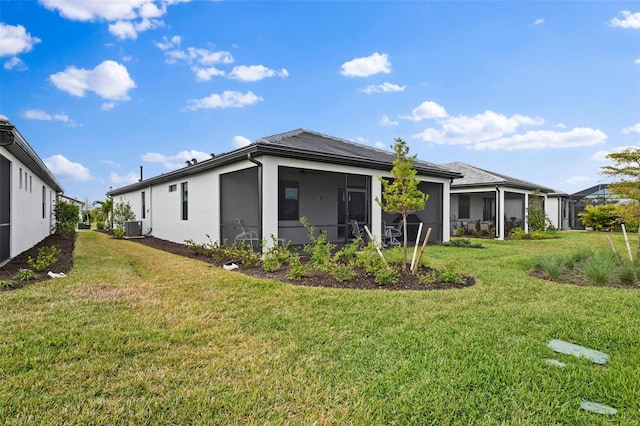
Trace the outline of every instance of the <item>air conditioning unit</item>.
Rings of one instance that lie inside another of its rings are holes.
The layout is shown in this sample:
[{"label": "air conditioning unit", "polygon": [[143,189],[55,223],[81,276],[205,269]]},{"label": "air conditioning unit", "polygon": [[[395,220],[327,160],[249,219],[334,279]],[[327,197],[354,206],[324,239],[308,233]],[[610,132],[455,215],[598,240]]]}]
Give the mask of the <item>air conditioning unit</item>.
[{"label": "air conditioning unit", "polygon": [[138,237],[142,236],[142,221],[127,221],[129,222],[125,222],[125,237],[129,238],[134,237]]}]

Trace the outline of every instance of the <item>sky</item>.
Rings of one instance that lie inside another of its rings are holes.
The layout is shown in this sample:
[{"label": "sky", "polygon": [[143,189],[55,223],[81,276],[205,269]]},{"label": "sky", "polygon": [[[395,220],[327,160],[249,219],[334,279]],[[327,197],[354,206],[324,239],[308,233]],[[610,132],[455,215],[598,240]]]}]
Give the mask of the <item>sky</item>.
[{"label": "sky", "polygon": [[606,154],[640,144],[640,3],[615,1],[535,2],[268,1],[108,0],[0,0],[0,113],[8,117],[61,183],[67,196],[89,202],[103,200],[110,186],[115,188],[138,181],[142,165],[145,179],[186,166],[185,161],[231,151],[263,137],[302,128],[389,150],[395,138],[403,138],[417,158],[434,163],[458,161],[571,194],[608,180],[599,171],[607,163]]}]

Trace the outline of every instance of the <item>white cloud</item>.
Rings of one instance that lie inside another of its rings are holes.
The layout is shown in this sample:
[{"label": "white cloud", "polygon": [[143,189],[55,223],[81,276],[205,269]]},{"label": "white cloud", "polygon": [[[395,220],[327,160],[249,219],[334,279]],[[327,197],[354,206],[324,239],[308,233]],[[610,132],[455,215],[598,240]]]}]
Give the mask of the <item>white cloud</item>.
[{"label": "white cloud", "polygon": [[391,70],[391,65],[387,54],[380,54],[376,52],[367,57],[356,58],[350,61],[344,63],[341,67],[341,74],[348,77],[365,77],[380,73],[390,74]]},{"label": "white cloud", "polygon": [[568,127],[564,124],[564,123],[560,122],[556,124],[553,126],[557,128],[561,128],[564,129]]},{"label": "white cloud", "polygon": [[76,126],[75,122],[65,114],[51,114],[39,109],[33,109],[24,111],[23,116],[26,119],[46,121],[55,121],[62,122],[70,126]]},{"label": "white cloud", "polygon": [[640,64],[640,58],[639,58],[635,60],[635,64]]},{"label": "white cloud", "polygon": [[12,56],[31,51],[34,45],[42,41],[39,38],[31,36],[22,25],[13,26],[0,22],[0,57],[7,56]]},{"label": "white cloud", "polygon": [[630,148],[636,148],[638,147],[626,146],[622,146],[620,147],[613,148],[610,150],[604,150],[596,152],[593,156],[592,159],[596,161],[602,162],[611,161],[607,157],[608,154],[621,152],[623,151]]},{"label": "white cloud", "polygon": [[632,13],[628,11],[620,11],[617,17],[611,19],[609,24],[613,27],[627,28],[636,29],[640,29],[640,12]]},{"label": "white cloud", "polygon": [[576,177],[572,177],[565,180],[566,183],[571,185],[576,184],[588,182],[592,180],[591,178],[583,176],[574,176]]},{"label": "white cloud", "polygon": [[225,76],[225,72],[214,67],[205,68],[193,67],[192,66],[192,70],[196,76],[197,81],[207,81],[211,80],[215,76]]},{"label": "white cloud", "polygon": [[72,162],[65,157],[58,154],[44,159],[44,162],[53,174],[59,177],[66,177],[78,181],[86,181],[91,179],[90,170],[79,163]]},{"label": "white cloud", "polygon": [[181,37],[179,36],[174,36],[169,39],[165,36],[164,35],[163,40],[163,41],[155,43],[156,47],[164,51],[166,51],[175,47],[179,46],[181,43]]},{"label": "white cloud", "polygon": [[15,56],[6,61],[3,65],[3,68],[7,70],[14,70],[23,71],[27,69],[26,65],[22,60]]},{"label": "white cloud", "polygon": [[140,175],[133,172],[131,172],[124,176],[122,176],[112,171],[110,174],[110,183],[117,186],[123,186],[135,183],[139,181]]},{"label": "white cloud", "polygon": [[207,97],[199,99],[189,99],[187,102],[187,110],[195,110],[205,108],[240,108],[252,105],[264,100],[250,91],[244,94],[239,92],[231,91],[225,91],[221,94],[214,93]]},{"label": "white cloud", "polygon": [[284,68],[279,71],[270,69],[262,65],[255,65],[249,66],[241,65],[233,68],[228,78],[246,82],[252,82],[262,80],[262,79],[277,76],[283,78],[288,77],[288,71]]},{"label": "white cloud", "polygon": [[356,137],[356,138],[352,140],[355,142],[364,144],[365,143],[369,141],[366,138],[362,137]]},{"label": "white cloud", "polygon": [[534,25],[539,26],[537,25],[542,25],[544,23],[544,19],[543,18],[539,18],[534,21]]},{"label": "white cloud", "polygon": [[233,56],[228,51],[211,51],[207,49],[199,48],[189,47],[185,50],[166,50],[165,52],[166,62],[171,64],[181,62],[192,64],[194,63],[202,65],[210,65],[218,63],[229,64],[234,62]]},{"label": "white cloud", "polygon": [[234,148],[241,148],[250,144],[251,144],[251,142],[248,138],[241,136],[234,136],[232,140],[232,144]]},{"label": "white cloud", "polygon": [[55,86],[60,90],[67,92],[74,96],[84,97],[87,91],[92,91],[102,98],[110,100],[120,100],[125,101],[129,99],[128,91],[136,87],[135,83],[129,75],[126,67],[114,61],[108,60],[98,65],[92,70],[81,69],[71,66],[64,71],[51,75],[50,79]]},{"label": "white cloud", "polygon": [[514,135],[510,137],[475,143],[473,144],[473,148],[477,150],[489,149],[494,150],[512,150],[531,149],[554,148],[569,148],[598,145],[605,142],[607,138],[606,134],[599,130],[588,128],[573,128],[572,130],[563,132],[547,130],[529,131],[521,135]]},{"label": "white cloud", "polygon": [[368,94],[375,93],[401,92],[405,90],[406,86],[402,86],[386,82],[380,85],[370,85],[363,89],[359,89],[363,92]]},{"label": "white cloud", "polygon": [[379,141],[378,141],[374,143],[374,146],[379,149],[388,149],[388,147],[383,143]]},{"label": "white cloud", "polygon": [[453,145],[464,144],[470,145],[503,137],[504,135],[514,133],[522,125],[539,125],[544,123],[544,120],[537,118],[532,118],[517,114],[509,117],[488,110],[483,113],[470,117],[463,115],[449,118],[440,121],[441,125],[441,129],[429,128],[420,133],[413,136],[415,138],[421,139],[427,142],[432,142],[440,144],[451,144]]},{"label": "white cloud", "polygon": [[183,167],[185,166],[187,161],[191,161],[194,157],[197,161],[203,161],[212,157],[207,153],[195,150],[191,150],[189,151],[181,151],[174,155],[167,155],[156,153],[147,153],[142,156],[142,160],[151,163],[160,163],[167,169],[171,170]]},{"label": "white cloud", "polygon": [[632,126],[624,128],[623,131],[623,133],[627,134],[631,132],[640,133],[640,122]]},{"label": "white cloud", "polygon": [[145,18],[136,23],[132,21],[118,21],[113,24],[110,24],[108,28],[110,33],[123,40],[126,39],[137,39],[138,33],[163,26],[164,26],[164,22],[159,20],[151,20]]},{"label": "white cloud", "polygon": [[388,116],[384,115],[380,121],[379,124],[383,126],[395,126],[399,125],[399,122],[391,120],[390,120]]},{"label": "white cloud", "polygon": [[101,105],[101,110],[104,111],[109,111],[115,108],[116,104],[113,102],[106,102]]},{"label": "white cloud", "polygon": [[412,115],[408,116],[399,116],[401,118],[413,121],[421,121],[426,119],[435,118],[442,118],[447,117],[447,114],[445,108],[432,101],[425,101],[420,105],[412,110]]},{"label": "white cloud", "polygon": [[190,0],[124,0],[112,1],[90,0],[80,1],[58,0],[39,0],[42,5],[49,10],[56,11],[64,18],[77,21],[105,21],[110,22],[109,31],[113,34],[122,39],[130,38],[135,39],[138,33],[164,25],[163,21],[156,19],[166,15],[166,6]]}]

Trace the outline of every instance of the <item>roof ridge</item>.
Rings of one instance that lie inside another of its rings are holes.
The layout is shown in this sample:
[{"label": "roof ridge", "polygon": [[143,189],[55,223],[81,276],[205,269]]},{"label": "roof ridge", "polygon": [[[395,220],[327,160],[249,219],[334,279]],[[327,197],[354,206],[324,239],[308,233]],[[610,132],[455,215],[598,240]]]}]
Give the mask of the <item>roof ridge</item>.
[{"label": "roof ridge", "polygon": [[289,137],[296,136],[306,131],[305,129],[300,128],[285,132],[259,138],[256,143],[264,142],[262,143],[272,143],[277,142]]}]

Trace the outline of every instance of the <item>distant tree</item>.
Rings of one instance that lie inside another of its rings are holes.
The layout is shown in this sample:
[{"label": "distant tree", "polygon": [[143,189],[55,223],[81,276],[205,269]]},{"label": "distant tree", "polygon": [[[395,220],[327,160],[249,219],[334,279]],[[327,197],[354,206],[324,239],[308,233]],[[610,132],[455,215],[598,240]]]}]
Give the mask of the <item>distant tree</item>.
[{"label": "distant tree", "polygon": [[417,173],[413,165],[416,155],[408,157],[409,149],[405,141],[400,138],[396,138],[392,148],[395,153],[395,157],[391,171],[392,179],[379,178],[383,188],[381,200],[376,197],[376,201],[383,210],[388,213],[398,213],[402,216],[403,222],[403,258],[402,271],[406,271],[408,261],[407,250],[408,243],[407,234],[407,220],[409,215],[413,213],[424,209],[429,196],[418,189],[420,180],[415,177]]},{"label": "distant tree", "polygon": [[537,231],[546,231],[554,228],[550,219],[544,209],[544,198],[540,196],[540,194],[537,190],[533,195],[529,206],[527,210],[527,219],[528,227],[530,232]]},{"label": "distant tree", "polygon": [[56,232],[63,234],[75,232],[79,219],[79,208],[76,204],[63,201],[64,200],[59,200],[54,207],[54,216],[56,220]]},{"label": "distant tree", "polygon": [[[607,158],[613,160],[614,164],[601,167],[601,173],[614,179],[614,182],[607,185],[610,192],[617,195],[622,198],[631,200],[632,204],[640,203],[640,147],[629,147],[620,152],[608,154]],[[638,242],[637,251],[640,256],[640,230],[638,236]],[[631,213],[635,212],[640,215],[640,211],[636,208],[630,210]],[[636,222],[639,220],[636,215]]]},{"label": "distant tree", "polygon": [[100,205],[100,209],[102,220],[108,223],[112,211],[113,205],[113,201],[111,198],[107,198],[103,201],[97,201],[94,203]]}]

